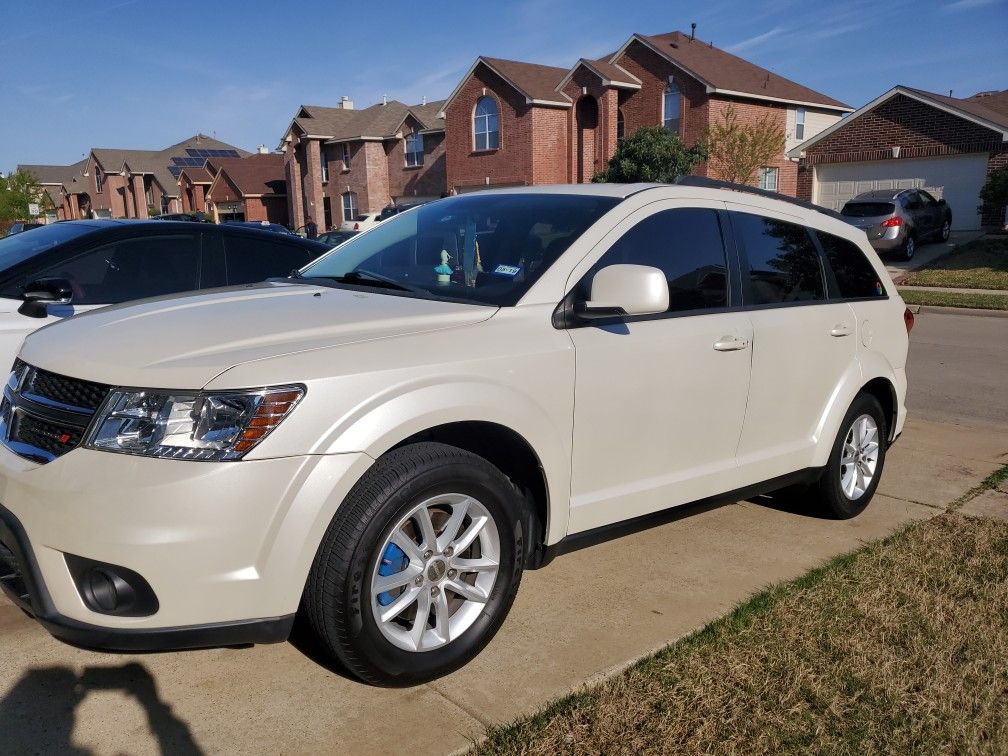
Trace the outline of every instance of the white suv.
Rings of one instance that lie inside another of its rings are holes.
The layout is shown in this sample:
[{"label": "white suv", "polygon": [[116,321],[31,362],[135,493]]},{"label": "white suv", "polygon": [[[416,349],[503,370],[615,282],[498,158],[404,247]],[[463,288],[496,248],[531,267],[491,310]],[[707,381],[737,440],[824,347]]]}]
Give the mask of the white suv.
[{"label": "white suv", "polygon": [[288,279],[108,307],[29,335],[5,387],[0,432],[0,578],[9,596],[59,638],[81,645],[122,651],[284,641],[298,617],[336,661],[366,681],[385,685],[418,682],[457,668],[478,653],[502,625],[524,571],[614,525],[692,502],[730,500],[802,484],[828,515],[851,518],[867,505],[879,483],[887,447],[904,427],[909,315],[863,233],[825,212],[755,194],[686,184],[535,187],[455,196],[410,210],[358,235]]}]

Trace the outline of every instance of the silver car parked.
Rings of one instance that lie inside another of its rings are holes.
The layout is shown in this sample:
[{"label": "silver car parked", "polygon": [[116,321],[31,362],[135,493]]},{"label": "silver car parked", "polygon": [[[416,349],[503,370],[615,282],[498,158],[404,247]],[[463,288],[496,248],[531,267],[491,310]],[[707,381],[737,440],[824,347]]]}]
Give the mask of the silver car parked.
[{"label": "silver car parked", "polygon": [[845,204],[841,213],[851,224],[864,229],[872,246],[882,255],[894,254],[904,259],[913,258],[917,243],[930,238],[946,241],[949,237],[951,225],[951,211],[944,199],[937,199],[926,191],[919,189],[899,190],[874,190],[857,195]]}]

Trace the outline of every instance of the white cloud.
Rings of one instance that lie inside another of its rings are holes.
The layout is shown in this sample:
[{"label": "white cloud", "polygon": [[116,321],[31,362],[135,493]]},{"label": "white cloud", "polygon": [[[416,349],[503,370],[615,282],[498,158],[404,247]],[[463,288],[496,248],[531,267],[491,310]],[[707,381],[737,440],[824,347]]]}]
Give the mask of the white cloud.
[{"label": "white cloud", "polygon": [[944,6],[944,10],[952,12],[971,9],[995,4],[999,0],[958,0]]},{"label": "white cloud", "polygon": [[754,48],[759,46],[782,33],[785,30],[781,27],[776,27],[769,31],[746,39],[727,47],[728,52],[736,53]]}]

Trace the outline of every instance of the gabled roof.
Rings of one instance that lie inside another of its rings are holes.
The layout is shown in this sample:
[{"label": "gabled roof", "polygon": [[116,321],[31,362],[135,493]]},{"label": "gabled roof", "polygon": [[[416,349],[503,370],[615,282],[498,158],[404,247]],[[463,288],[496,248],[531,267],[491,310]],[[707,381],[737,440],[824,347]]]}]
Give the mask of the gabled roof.
[{"label": "gabled roof", "polygon": [[284,156],[277,154],[253,154],[243,158],[229,158],[217,159],[218,171],[208,190],[208,195],[212,194],[219,182],[227,180],[245,197],[253,197],[267,195],[287,195]]},{"label": "gabled roof", "polygon": [[571,99],[557,91],[558,85],[568,72],[568,69],[531,63],[479,56],[462,78],[456,88],[442,104],[439,116],[443,118],[448,104],[458,95],[462,88],[480,65],[484,65],[525,98],[527,104],[563,107],[571,107]]},{"label": "gabled roof", "polygon": [[582,58],[571,68],[555,87],[555,91],[561,92],[566,85],[580,68],[584,68],[591,72],[600,79],[603,86],[627,89],[640,89],[642,83],[640,79],[617,65],[609,62],[605,59],[601,60],[591,60]]},{"label": "gabled roof", "polygon": [[183,176],[187,177],[192,184],[211,184],[213,177],[206,167],[191,166],[183,168],[179,175],[179,181],[181,182]]},{"label": "gabled roof", "polygon": [[974,98],[960,99],[919,90],[901,85],[897,85],[844,118],[788,151],[788,156],[798,158],[810,147],[826,138],[839,129],[895,96],[902,95],[934,107],[1000,133],[1003,141],[1008,141],[1008,113],[1004,113],[978,103]]},{"label": "gabled roof", "polygon": [[975,103],[989,110],[1008,116],[1008,89],[999,91],[995,90],[980,92],[963,101],[968,102]]},{"label": "gabled roof", "polygon": [[161,150],[141,150],[110,148],[92,148],[89,160],[95,159],[107,173],[117,173],[126,170],[135,173],[151,174],[169,197],[179,197],[177,180],[169,170],[173,157],[189,158],[188,149],[219,150],[234,150],[244,157],[251,153],[206,135],[198,134]]},{"label": "gabled roof", "polygon": [[27,172],[40,184],[44,186],[54,186],[59,187],[82,173],[87,162],[86,158],[71,165],[18,165],[16,170],[23,170]]},{"label": "gabled roof", "polygon": [[714,46],[679,31],[650,36],[635,33],[608,60],[617,64],[629,45],[636,41],[646,46],[707,87],[708,93],[743,97],[817,107],[846,112],[854,110],[850,106],[816,91],[790,80]]},{"label": "gabled roof", "polygon": [[324,139],[331,143],[361,140],[382,140],[395,138],[408,115],[412,115],[420,125],[422,131],[435,132],[444,131],[444,121],[440,114],[443,102],[435,101],[411,106],[395,100],[388,101],[361,109],[301,105],[290,127],[297,127],[303,136]]}]

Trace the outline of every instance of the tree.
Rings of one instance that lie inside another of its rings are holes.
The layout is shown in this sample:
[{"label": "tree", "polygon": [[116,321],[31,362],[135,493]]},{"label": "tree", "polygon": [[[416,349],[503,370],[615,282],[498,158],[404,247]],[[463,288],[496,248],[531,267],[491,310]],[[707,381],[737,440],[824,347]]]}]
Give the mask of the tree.
[{"label": "tree", "polygon": [[655,182],[672,183],[678,176],[690,174],[695,167],[706,159],[706,152],[702,144],[687,148],[679,137],[660,126],[642,128],[620,142],[606,168],[595,175],[592,181],[618,183]]},{"label": "tree", "polygon": [[29,212],[29,205],[36,202],[41,206],[44,202],[44,190],[31,174],[23,170],[19,170],[5,177],[0,177],[0,222],[11,222],[21,220],[28,220],[33,217]]},{"label": "tree", "polygon": [[993,214],[1003,213],[1006,205],[1008,205],[1008,166],[992,171],[989,175],[979,195],[983,206],[980,210],[991,209]]},{"label": "tree", "polygon": [[705,137],[711,168],[721,179],[742,184],[752,184],[759,168],[767,165],[783,153],[786,133],[769,111],[751,123],[740,123],[734,105],[730,103],[722,112],[721,120],[710,127]]}]

